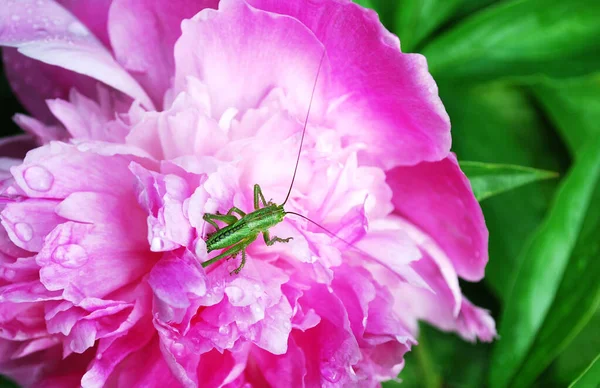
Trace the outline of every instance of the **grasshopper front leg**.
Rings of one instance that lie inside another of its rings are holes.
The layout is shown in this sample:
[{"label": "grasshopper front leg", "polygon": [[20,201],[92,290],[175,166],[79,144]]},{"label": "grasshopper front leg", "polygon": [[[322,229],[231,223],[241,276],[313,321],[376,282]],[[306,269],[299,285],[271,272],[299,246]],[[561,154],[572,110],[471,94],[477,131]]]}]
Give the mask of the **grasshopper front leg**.
[{"label": "grasshopper front leg", "polygon": [[268,231],[264,231],[263,234],[264,240],[267,246],[271,246],[275,244],[277,242],[286,243],[292,240],[293,238],[294,237],[284,238],[280,238],[276,236],[275,236],[271,239]]},{"label": "grasshopper front leg", "polygon": [[256,210],[260,209],[259,202],[259,200],[262,201],[263,207],[267,206],[267,203],[260,187],[257,183],[254,186],[254,210]]}]

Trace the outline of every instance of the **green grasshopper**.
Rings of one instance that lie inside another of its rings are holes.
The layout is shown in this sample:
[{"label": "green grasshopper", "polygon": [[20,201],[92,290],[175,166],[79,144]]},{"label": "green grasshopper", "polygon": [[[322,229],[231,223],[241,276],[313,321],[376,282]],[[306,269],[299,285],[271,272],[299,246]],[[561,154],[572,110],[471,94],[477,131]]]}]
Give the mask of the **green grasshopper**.
[{"label": "green grasshopper", "polygon": [[[202,267],[206,267],[224,258],[234,258],[240,251],[242,255],[240,265],[229,274],[238,274],[244,266],[246,261],[246,248],[257,239],[258,235],[262,232],[266,246],[271,246],[277,242],[288,243],[293,238],[270,237],[269,229],[282,222],[287,214],[293,214],[309,220],[300,214],[285,211],[284,206],[289,198],[295,179],[313,98],[325,53],[322,54],[311,95],[305,120],[296,163],[288,193],[283,203],[278,205],[270,201],[266,201],[259,184],[254,184],[254,210],[247,214],[237,207],[233,207],[225,214],[204,213],[203,219],[215,228],[215,232],[209,235],[206,241],[207,253],[219,249],[227,249],[218,255],[202,263]],[[220,229],[216,221],[223,222],[228,225]],[[240,218],[236,217],[235,213],[239,214]],[[261,202],[263,207],[260,207]]]}]

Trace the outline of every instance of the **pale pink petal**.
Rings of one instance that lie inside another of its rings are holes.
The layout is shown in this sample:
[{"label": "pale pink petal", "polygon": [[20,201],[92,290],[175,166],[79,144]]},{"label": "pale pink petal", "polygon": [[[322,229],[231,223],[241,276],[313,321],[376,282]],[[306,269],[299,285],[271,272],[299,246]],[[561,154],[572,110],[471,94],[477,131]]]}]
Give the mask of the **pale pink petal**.
[{"label": "pale pink petal", "polygon": [[[102,297],[115,290],[138,279],[149,270],[155,259],[147,252],[139,251],[139,242],[128,240],[125,236],[115,232],[111,225],[91,224],[83,224],[72,222],[66,222],[55,228],[48,236],[44,247],[37,256],[37,262],[42,267],[40,271],[40,278],[46,287],[51,290],[64,290],[63,294],[66,299],[77,303],[86,296]],[[107,246],[104,241],[111,241],[113,245]],[[118,271],[113,270],[118,267]]]},{"label": "pale pink petal", "polygon": [[[176,71],[175,84],[177,90],[185,90],[187,79],[190,75],[206,83],[211,96],[212,117],[220,117],[230,106],[242,111],[257,106],[261,99],[276,85],[290,94],[295,102],[296,111],[305,114],[323,51],[322,46],[312,33],[298,21],[291,18],[285,18],[251,8],[243,1],[220,1],[219,11],[205,9],[192,19],[183,21],[182,26],[183,33],[175,46],[175,67]],[[320,83],[324,83],[327,78],[326,66],[323,67]],[[198,40],[199,35],[204,39]],[[275,56],[278,60],[272,61]]]},{"label": "pale pink petal", "polygon": [[[0,45],[16,47],[21,54],[48,64],[58,66],[71,71],[89,76],[117,89],[137,100],[138,99],[149,108],[154,106],[144,91],[139,85],[112,57],[110,53],[93,35],[90,30],[58,3],[47,1],[39,4],[32,0],[25,0],[18,3],[10,3],[0,11]],[[45,22],[43,18],[61,21],[57,24]],[[30,15],[24,11],[30,7],[33,11]]]},{"label": "pale pink petal", "polygon": [[108,25],[112,46],[118,62],[135,77],[138,82],[145,88],[157,107],[162,107],[164,94],[170,87],[175,71],[173,52],[175,42],[181,34],[181,21],[190,18],[204,8],[216,8],[219,0],[204,0],[200,1],[184,0],[172,0],[168,1],[146,0],[134,2],[122,0],[114,0],[110,7]]},{"label": "pale pink petal", "polygon": [[[32,252],[38,252],[42,247],[46,235],[56,226],[65,220],[55,213],[55,209],[58,203],[56,200],[41,200],[32,199],[19,202],[8,203],[4,209],[0,214],[0,219],[4,227],[15,245]],[[32,218],[32,214],[37,215]]]},{"label": "pale pink petal", "polygon": [[29,196],[33,198],[65,198],[71,193],[84,191],[103,192],[115,195],[129,195],[133,201],[133,185],[122,185],[123,181],[131,179],[132,175],[128,168],[131,158],[125,156],[115,155],[110,157],[91,152],[81,152],[74,146],[56,142],[29,152],[22,165],[11,168],[11,172],[20,188]]},{"label": "pale pink petal", "polygon": [[[36,138],[39,144],[45,144],[53,140],[62,140],[66,139],[68,135],[66,130],[62,126],[56,125],[48,125],[32,117],[22,114],[16,114],[13,118],[14,122],[23,130]],[[44,108],[48,110],[46,103],[44,103]]]},{"label": "pale pink petal", "polygon": [[474,196],[467,178],[461,171],[454,155],[439,162],[431,163],[426,162],[410,167],[400,167],[388,172],[387,181],[393,192],[393,201],[395,212],[431,236],[452,262],[459,276],[471,281],[479,281],[484,275],[484,271],[488,258],[488,233],[480,206]]},{"label": "pale pink petal", "polygon": [[99,103],[81,94],[73,88],[69,94],[69,101],[58,99],[48,100],[47,103],[49,108],[53,114],[64,126],[73,138],[80,140],[96,140],[122,143],[129,130],[126,125],[115,118],[124,102],[118,101],[118,96],[111,96],[111,93],[103,85],[98,85],[97,92]]}]

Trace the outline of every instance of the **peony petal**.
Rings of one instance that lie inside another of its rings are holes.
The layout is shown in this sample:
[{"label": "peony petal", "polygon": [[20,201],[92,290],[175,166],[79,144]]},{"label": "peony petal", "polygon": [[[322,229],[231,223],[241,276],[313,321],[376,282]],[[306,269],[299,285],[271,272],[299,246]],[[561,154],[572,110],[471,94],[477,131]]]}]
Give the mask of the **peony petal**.
[{"label": "peony petal", "polygon": [[437,86],[428,71],[425,58],[418,54],[401,54],[398,39],[383,27],[374,11],[363,8],[348,0],[320,2],[316,3],[310,0],[290,1],[268,0],[247,0],[249,4],[259,9],[293,17],[309,28],[325,46],[333,71],[329,92],[338,98],[339,102],[332,115],[337,128],[353,138],[352,142],[363,142],[369,145],[366,151],[368,161],[388,169],[398,165],[411,165],[419,162],[440,160],[446,156],[450,148],[450,121],[438,95]]},{"label": "peony petal", "polygon": [[425,163],[410,167],[399,167],[389,172],[387,181],[393,192],[393,202],[396,213],[412,223],[433,238],[450,259],[459,275],[468,281],[479,281],[484,275],[484,271],[488,258],[488,233],[481,209],[474,196],[467,178],[461,171],[454,155],[439,162]]},{"label": "peony petal", "polygon": [[[265,382],[271,386],[300,387],[304,385],[304,379],[307,373],[306,366],[306,359],[302,350],[295,342],[293,338],[290,338],[287,347],[287,351],[284,355],[277,356],[267,351],[257,348],[252,349],[251,357],[256,363]],[[252,376],[252,370],[247,372],[249,382],[255,386],[266,385],[257,378]]]},{"label": "peony petal", "polygon": [[[127,201],[131,200],[135,203],[132,184],[128,185],[122,183],[129,181],[133,183],[133,177],[128,167],[132,158],[118,155],[109,157],[92,152],[81,152],[75,146],[62,143],[55,142],[29,152],[22,165],[11,168],[11,172],[20,188],[31,198],[66,198],[70,193],[85,191],[112,194],[117,196],[124,195]],[[86,179],[81,179],[83,175]]]},{"label": "peony petal", "polygon": [[[77,303],[87,296],[102,297],[138,279],[151,268],[156,258],[145,251],[139,251],[139,242],[129,240],[127,236],[115,232],[111,225],[89,224],[81,224],[73,222],[67,222],[58,226],[48,235],[44,247],[37,256],[37,262],[42,267],[40,271],[40,279],[49,290],[63,290],[65,299]],[[111,241],[111,245],[107,245],[105,241]],[[118,271],[113,270],[118,267]]]},{"label": "peony petal", "polygon": [[[24,131],[33,136],[37,139],[39,144],[45,144],[53,140],[61,140],[66,139],[68,135],[66,130],[61,126],[51,125],[47,125],[36,119],[23,114],[17,114],[13,117],[13,121]],[[44,109],[48,110],[46,103],[44,103]],[[54,121],[53,117],[50,121]]]},{"label": "peony petal", "polygon": [[24,201],[8,203],[4,209],[0,214],[0,218],[13,243],[23,249],[33,252],[37,252],[41,250],[46,235],[56,226],[64,220],[54,212],[58,202],[54,200],[42,200],[30,199]]},{"label": "peony petal", "polygon": [[36,147],[36,144],[32,136],[28,134],[12,136],[0,139],[0,157],[7,158],[15,158],[22,159],[26,154],[30,150]]},{"label": "peony petal", "polygon": [[[291,18],[286,18],[253,9],[244,2],[227,0],[219,2],[219,11],[205,9],[192,19],[183,21],[182,26],[183,33],[175,46],[175,65],[176,71],[175,86],[178,91],[185,90],[188,77],[192,76],[201,80],[206,84],[210,93],[213,117],[220,117],[228,108],[233,107],[241,111],[257,106],[260,101],[275,85],[283,89],[292,96],[299,117],[305,115],[323,51],[322,46],[310,31],[299,22]],[[324,64],[319,84],[324,84],[327,77],[326,65]],[[198,41],[197,36],[203,36],[202,40]],[[313,111],[319,110],[314,106]],[[275,56],[278,60],[272,61]]]},{"label": "peony petal", "polygon": [[[8,47],[3,47],[2,50],[5,72],[12,89],[28,112],[43,124],[55,124],[56,120],[49,110],[46,104],[46,99],[53,98],[67,98],[70,88],[74,88],[87,95],[93,95],[95,81],[86,75],[75,73],[59,66],[47,64],[21,54],[16,48]],[[63,137],[61,131],[50,130],[48,135],[38,130],[34,133],[43,139],[55,140]],[[61,134],[57,138],[55,132]]]},{"label": "peony petal", "polygon": [[[153,104],[140,86],[123,68],[118,65],[109,52],[92,34],[89,29],[58,3],[47,1],[40,4],[32,0],[24,0],[17,3],[10,3],[0,10],[0,45],[16,47],[21,54],[48,64],[58,66],[71,71],[89,76],[117,89],[135,99],[139,99],[146,107],[152,108]],[[32,10],[31,15],[24,12],[28,7]],[[60,21],[57,23],[49,23],[50,19]]]},{"label": "peony petal", "polygon": [[79,20],[102,42],[105,47],[110,48],[110,45],[107,28],[109,8],[113,0],[57,0],[60,4],[68,10]]},{"label": "peony petal", "polygon": [[114,0],[110,7],[108,26],[112,44],[117,60],[126,70],[130,72],[148,93],[157,107],[161,107],[163,103],[163,96],[170,87],[175,72],[174,67],[173,49],[176,41],[181,34],[181,21],[190,18],[204,8],[216,8],[219,0],[204,0],[200,1],[184,0],[171,0],[167,2],[154,0],[146,0],[133,2],[124,0]]}]

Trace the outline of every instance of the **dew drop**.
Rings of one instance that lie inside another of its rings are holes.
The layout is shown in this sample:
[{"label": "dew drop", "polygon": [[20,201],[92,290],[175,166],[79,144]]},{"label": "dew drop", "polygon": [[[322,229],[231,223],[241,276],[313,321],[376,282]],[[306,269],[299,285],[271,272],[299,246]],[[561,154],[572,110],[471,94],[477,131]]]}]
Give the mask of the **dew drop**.
[{"label": "dew drop", "polygon": [[173,354],[177,356],[181,356],[183,353],[184,349],[184,345],[180,343],[174,343],[172,346],[172,350]]},{"label": "dew drop", "polygon": [[84,265],[88,260],[87,253],[84,248],[76,244],[65,244],[57,247],[53,252],[52,256],[54,261],[66,268],[78,268]]},{"label": "dew drop", "polygon": [[230,330],[228,326],[221,326],[218,331],[219,331],[220,334],[225,335],[229,334]]},{"label": "dew drop", "polygon": [[321,374],[323,378],[332,383],[336,383],[340,380],[341,376],[341,374],[340,373],[330,366],[326,364],[321,367]]},{"label": "dew drop", "polygon": [[160,252],[164,248],[165,244],[163,240],[159,237],[154,237],[151,242],[151,246],[150,247],[151,251],[156,252]]},{"label": "dew drop", "polygon": [[24,242],[27,242],[31,240],[33,236],[33,230],[31,226],[29,224],[20,222],[20,223],[15,224],[14,227],[15,233],[20,240]]},{"label": "dew drop", "polygon": [[96,355],[96,359],[99,360],[101,360],[103,356],[102,357],[102,353],[101,355],[100,353]]},{"label": "dew drop", "polygon": [[85,37],[89,35],[89,30],[81,23],[76,21],[71,23],[70,23],[67,28],[70,33],[77,36],[81,37]]},{"label": "dew drop", "polygon": [[236,304],[240,303],[243,300],[244,296],[244,291],[240,288],[236,286],[229,286],[225,288],[225,292],[227,295],[231,303]]},{"label": "dew drop", "polygon": [[49,190],[52,186],[54,179],[53,175],[45,168],[40,166],[33,166],[26,169],[23,173],[23,177],[26,183],[29,188],[35,191],[41,192],[45,192]]}]

